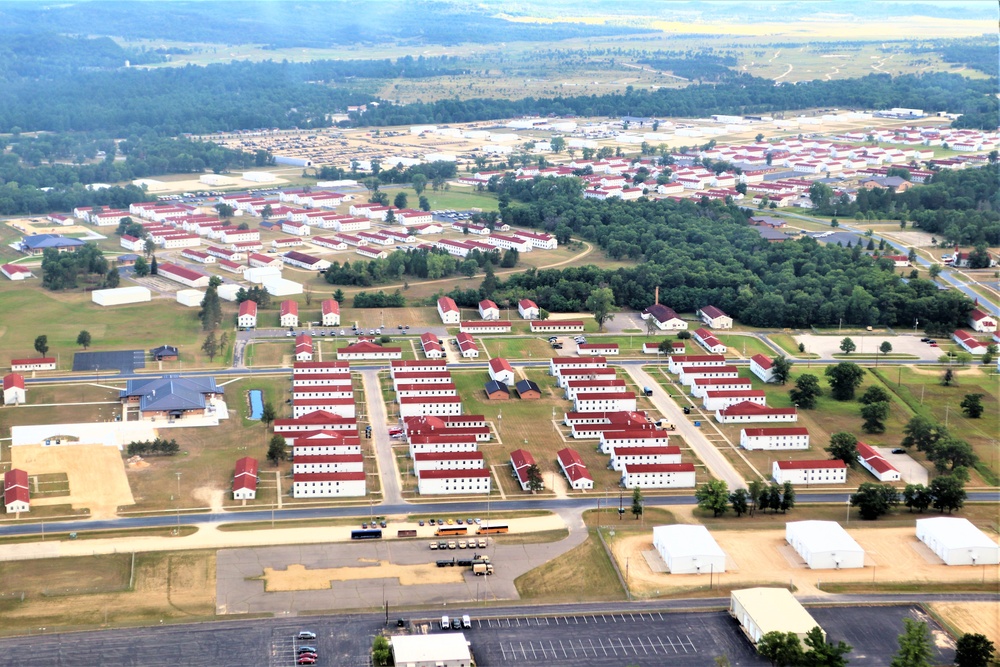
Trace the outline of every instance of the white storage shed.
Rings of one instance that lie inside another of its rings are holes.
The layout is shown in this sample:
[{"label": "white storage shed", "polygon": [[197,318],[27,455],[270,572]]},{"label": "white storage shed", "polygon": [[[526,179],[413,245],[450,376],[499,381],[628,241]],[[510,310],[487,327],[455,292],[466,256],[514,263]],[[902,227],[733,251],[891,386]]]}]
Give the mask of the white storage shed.
[{"label": "white storage shed", "polygon": [[653,527],[653,544],[665,562],[671,574],[697,574],[726,572],[726,555],[718,545],[705,526],[677,524]]},{"label": "white storage shed", "polygon": [[402,667],[473,667],[470,645],[464,633],[436,633],[425,635],[397,635],[389,638],[395,665]]},{"label": "white storage shed", "polygon": [[237,284],[227,283],[222,285],[217,288],[217,292],[220,298],[227,301],[236,302],[237,294],[241,288],[241,286]]},{"label": "white storage shed", "polygon": [[808,612],[786,588],[760,588],[732,590],[730,613],[738,622],[750,641],[755,645],[763,635],[773,631],[795,633],[800,639],[804,639],[808,632],[819,625]]},{"label": "white storage shed", "polygon": [[282,278],[270,278],[265,280],[262,285],[269,294],[280,297],[294,295],[303,293],[303,288],[302,284]]},{"label": "white storage shed", "polygon": [[1000,565],[1000,549],[996,542],[966,519],[953,517],[935,517],[937,518],[917,519],[916,524],[916,536],[948,565]]},{"label": "white storage shed", "polygon": [[281,277],[281,267],[273,266],[267,266],[265,267],[251,267],[244,270],[243,275],[244,279],[251,283],[261,284],[266,281]]},{"label": "white storage shed", "polygon": [[857,543],[837,522],[811,520],[786,523],[786,540],[805,561],[809,569],[833,569],[864,568],[865,552]]},{"label": "white storage shed", "polygon": [[151,293],[148,288],[141,286],[130,286],[117,288],[98,290],[92,292],[92,301],[101,306],[110,306],[144,302],[151,301]]},{"label": "white storage shed", "polygon": [[176,300],[179,304],[190,307],[199,307],[204,299],[205,295],[205,292],[193,289],[187,289],[185,290],[179,290],[176,294]]}]

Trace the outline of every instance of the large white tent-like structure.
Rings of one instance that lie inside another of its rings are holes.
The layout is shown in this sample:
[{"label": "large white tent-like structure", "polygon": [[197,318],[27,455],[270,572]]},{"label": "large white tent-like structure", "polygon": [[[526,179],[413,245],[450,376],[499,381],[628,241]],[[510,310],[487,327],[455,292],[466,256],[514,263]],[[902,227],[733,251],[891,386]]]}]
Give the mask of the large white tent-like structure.
[{"label": "large white tent-like structure", "polygon": [[801,640],[815,627],[821,627],[815,620],[787,589],[759,587],[747,589],[733,590],[731,594],[730,615],[737,620],[744,632],[755,646],[764,634],[771,632],[794,633]]},{"label": "large white tent-like structure", "polygon": [[671,574],[693,574],[726,572],[726,556],[706,528],[700,525],[677,525],[657,526],[653,528],[653,544],[665,562]]},{"label": "large white tent-like structure", "polygon": [[965,518],[937,517],[916,520],[916,536],[948,565],[1000,565],[1000,546]]},{"label": "large white tent-like structure", "polygon": [[786,540],[805,561],[809,569],[833,569],[864,568],[865,551],[857,543],[836,521],[813,521],[786,522]]}]

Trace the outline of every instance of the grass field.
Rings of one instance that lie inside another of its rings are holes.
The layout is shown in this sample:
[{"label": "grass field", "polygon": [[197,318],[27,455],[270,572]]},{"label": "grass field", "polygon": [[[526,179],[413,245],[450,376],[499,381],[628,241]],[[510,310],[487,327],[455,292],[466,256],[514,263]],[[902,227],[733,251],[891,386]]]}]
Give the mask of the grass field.
[{"label": "grass field", "polygon": [[818,358],[818,355],[808,352],[799,352],[798,345],[790,334],[779,333],[781,334],[768,334],[769,340],[784,350],[789,357],[794,358],[806,359],[811,358]]},{"label": "grass field", "polygon": [[510,360],[524,360],[552,358],[560,351],[553,349],[549,343],[543,338],[506,338],[502,339],[483,337],[479,339],[480,347],[492,357],[500,357]]},{"label": "grass field", "polygon": [[526,600],[536,600],[543,599],[548,602],[592,600],[623,600],[625,595],[613,565],[595,530],[590,530],[588,538],[580,545],[559,557],[518,577],[515,582],[519,595]]},{"label": "grass field", "polygon": [[775,352],[763,342],[754,336],[734,334],[718,334],[717,332],[716,337],[729,348],[728,354],[737,358],[743,358],[748,359],[756,354],[761,354],[769,358],[775,357]]}]

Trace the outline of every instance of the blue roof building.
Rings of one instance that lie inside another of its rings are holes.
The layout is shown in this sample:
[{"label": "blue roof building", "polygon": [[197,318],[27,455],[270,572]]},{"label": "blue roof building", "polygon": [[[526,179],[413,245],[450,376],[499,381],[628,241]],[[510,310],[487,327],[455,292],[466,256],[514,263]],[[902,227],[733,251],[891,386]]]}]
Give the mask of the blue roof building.
[{"label": "blue roof building", "polygon": [[223,393],[212,377],[181,377],[177,375],[168,375],[161,378],[155,378],[128,380],[126,389],[120,392],[120,398],[127,409],[138,408],[139,419],[153,419],[158,418],[178,419],[188,416],[209,416],[215,414],[214,398]]},{"label": "blue roof building", "polygon": [[41,234],[23,237],[21,243],[21,250],[26,253],[32,255],[37,255],[42,253],[49,248],[53,248],[61,252],[74,250],[86,244],[85,242],[74,238],[65,237],[55,234]]}]

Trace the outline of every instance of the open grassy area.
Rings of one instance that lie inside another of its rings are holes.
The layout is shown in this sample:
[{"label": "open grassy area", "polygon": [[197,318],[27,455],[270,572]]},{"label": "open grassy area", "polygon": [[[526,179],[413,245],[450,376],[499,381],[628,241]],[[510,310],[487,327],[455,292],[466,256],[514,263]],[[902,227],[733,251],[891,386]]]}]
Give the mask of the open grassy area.
[{"label": "open grassy area", "polygon": [[818,355],[808,352],[799,352],[798,348],[798,344],[794,339],[792,335],[783,333],[777,334],[768,334],[768,339],[786,352],[787,356],[794,358],[806,359],[813,358],[818,358]]},{"label": "open grassy area", "polygon": [[25,634],[43,627],[52,630],[83,630],[101,627],[150,625],[162,622],[211,620],[215,613],[215,551],[194,551],[135,554],[133,567],[133,554],[110,554],[97,556],[31,560],[0,564],[0,590],[4,591],[0,604],[4,619],[0,634],[7,635]]},{"label": "open grassy area", "polygon": [[735,357],[748,359],[756,354],[761,354],[769,358],[774,357],[776,352],[755,336],[732,334],[722,334],[716,333],[716,337],[729,348],[728,355]]},{"label": "open grassy area", "polygon": [[482,351],[487,352],[491,358],[500,357],[510,360],[521,360],[546,359],[555,356],[559,351],[553,349],[549,343],[543,338],[507,338],[501,339],[495,338],[483,337],[478,340]]},{"label": "open grassy area", "polygon": [[543,599],[548,602],[595,600],[621,600],[626,597],[608,554],[598,538],[595,530],[590,530],[588,538],[580,545],[559,557],[518,577],[515,582],[519,595],[526,600],[536,600]]}]

